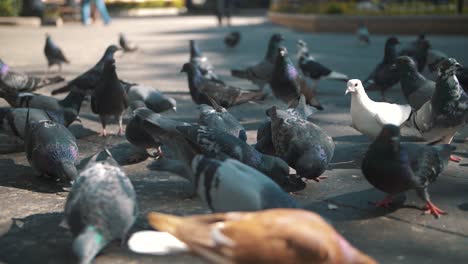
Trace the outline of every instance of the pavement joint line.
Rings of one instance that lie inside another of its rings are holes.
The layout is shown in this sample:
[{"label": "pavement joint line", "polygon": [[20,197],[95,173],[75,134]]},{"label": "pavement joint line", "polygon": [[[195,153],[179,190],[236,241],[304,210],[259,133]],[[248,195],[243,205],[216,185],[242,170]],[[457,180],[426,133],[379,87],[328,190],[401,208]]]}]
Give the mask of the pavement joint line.
[{"label": "pavement joint line", "polygon": [[[410,221],[397,217],[393,216],[385,215],[380,217],[385,218],[386,218],[390,220],[398,221],[407,224],[420,226],[420,227],[429,229],[456,236],[463,238],[468,238],[468,235],[461,233],[432,226],[418,223],[414,223]],[[330,202],[338,206],[348,208],[355,209],[361,211],[369,212],[371,211],[351,205],[344,204],[337,202],[336,202],[331,199],[326,199],[320,201],[325,202]]]}]

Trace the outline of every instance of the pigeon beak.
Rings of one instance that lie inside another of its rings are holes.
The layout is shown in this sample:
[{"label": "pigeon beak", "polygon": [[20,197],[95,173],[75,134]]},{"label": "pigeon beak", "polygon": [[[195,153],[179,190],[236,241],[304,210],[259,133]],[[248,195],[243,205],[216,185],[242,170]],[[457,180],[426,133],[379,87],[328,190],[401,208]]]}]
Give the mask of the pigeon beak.
[{"label": "pigeon beak", "polygon": [[397,65],[396,64],[392,64],[390,67],[391,70],[396,70],[397,69]]},{"label": "pigeon beak", "polygon": [[352,91],[350,87],[348,87],[345,92],[345,96],[346,95],[350,92],[352,92]]},{"label": "pigeon beak", "polygon": [[177,108],[175,107],[174,106],[171,110],[175,112],[176,114],[177,112]]},{"label": "pigeon beak", "polygon": [[82,121],[80,117],[78,115],[75,119],[75,121],[80,122],[78,123],[82,123]]},{"label": "pigeon beak", "polygon": [[456,63],[455,66],[457,69],[462,69],[463,67],[460,63]]}]

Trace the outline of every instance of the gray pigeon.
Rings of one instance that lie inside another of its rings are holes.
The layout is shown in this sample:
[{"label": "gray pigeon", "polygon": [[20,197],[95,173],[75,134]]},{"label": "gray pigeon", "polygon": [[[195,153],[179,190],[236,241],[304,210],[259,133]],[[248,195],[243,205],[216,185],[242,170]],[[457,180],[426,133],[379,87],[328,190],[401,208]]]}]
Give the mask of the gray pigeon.
[{"label": "gray pigeon", "polygon": [[385,91],[389,89],[399,82],[399,75],[397,71],[392,66],[397,56],[397,51],[396,46],[401,43],[399,41],[396,37],[389,37],[385,43],[384,56],[383,60],[378,64],[372,72],[366,79],[363,83],[366,91],[381,91],[382,100],[386,102],[385,95]]},{"label": "gray pigeon", "polygon": [[424,34],[420,34],[416,40],[406,47],[401,50],[398,54],[400,56],[405,56],[403,55],[410,56],[416,63],[418,72],[423,72],[424,69],[426,65],[428,56],[429,55],[429,51],[431,47],[430,42],[426,39]]},{"label": "gray pigeon", "polygon": [[419,110],[426,102],[430,100],[435,89],[435,82],[427,79],[421,74],[418,71],[417,67],[415,63],[410,57],[406,56],[401,56],[395,59],[395,65],[400,75],[401,88],[403,93],[409,104],[414,110]]},{"label": "gray pigeon", "polygon": [[72,186],[66,202],[64,211],[65,217],[62,224],[68,227],[73,235],[74,239],[72,246],[74,253],[81,264],[89,264],[102,249],[112,241],[116,239],[120,239],[124,241],[129,230],[137,218],[138,212],[136,196],[132,183],[115,161],[108,150],[105,150],[108,156],[104,161],[96,161],[98,153],[93,157],[79,175]]},{"label": "gray pigeon", "polygon": [[192,63],[187,63],[183,65],[181,72],[186,72],[188,76],[188,84],[192,100],[197,104],[204,104],[211,105],[211,102],[208,98],[208,96],[215,100],[217,104],[223,107],[228,108],[232,106],[242,104],[250,101],[263,100],[267,95],[261,91],[250,91],[216,82],[209,79],[204,78],[198,68]]},{"label": "gray pigeon", "polygon": [[270,80],[270,86],[272,90],[275,97],[281,100],[289,105],[299,99],[301,92],[301,75],[289,57],[286,48],[280,47],[277,51],[276,61],[274,65],[272,78]]},{"label": "gray pigeon", "polygon": [[364,43],[368,45],[369,45],[371,41],[370,38],[370,34],[368,29],[365,25],[364,23],[360,23],[358,28],[356,32],[357,37],[360,43]]},{"label": "gray pigeon", "polygon": [[287,191],[298,191],[305,188],[305,184],[302,180],[295,177],[289,177],[289,168],[287,163],[280,158],[263,154],[259,152],[245,142],[236,137],[219,130],[211,129],[207,127],[194,125],[192,126],[185,126],[177,127],[177,130],[191,143],[196,147],[200,154],[210,155],[218,159],[224,160],[226,156],[230,158],[238,160],[249,166],[253,167],[268,176],[279,185]]},{"label": "gray pigeon", "polygon": [[263,60],[257,64],[246,68],[242,70],[231,70],[231,75],[236,77],[249,80],[259,87],[260,89],[264,88],[265,84],[269,83],[273,73],[274,64],[276,60],[276,55],[280,44],[284,39],[282,35],[278,34],[273,34],[270,39],[268,45],[267,52]]},{"label": "gray pigeon", "polygon": [[212,103],[213,107],[208,105],[202,104],[199,107],[200,111],[200,115],[198,120],[198,124],[202,126],[207,126],[207,127],[225,132],[241,139],[244,141],[247,141],[247,136],[245,128],[241,125],[237,119],[233,116],[224,108],[220,106],[213,100]]},{"label": "gray pigeon", "polygon": [[106,126],[112,116],[117,117],[119,126],[118,136],[122,136],[124,132],[122,124],[123,115],[128,106],[128,97],[120,81],[117,76],[115,62],[112,58],[111,60],[107,60],[104,66],[102,78],[92,94],[91,101],[91,106],[93,113],[98,114],[100,118],[103,129],[102,132],[102,136],[107,136]]},{"label": "gray pigeon", "polygon": [[30,75],[26,73],[11,70],[9,66],[0,59],[0,88],[12,89],[21,92],[29,92],[34,91],[47,85],[58,83],[64,80],[64,78],[60,76],[48,77],[38,77]]},{"label": "gray pigeon", "polygon": [[61,72],[63,63],[69,64],[70,63],[68,59],[65,56],[62,51],[52,40],[50,35],[46,33],[46,43],[44,49],[44,53],[48,62],[48,69],[49,69],[54,65],[58,65],[59,69],[60,73]]},{"label": "gray pigeon", "polygon": [[64,99],[60,100],[49,96],[38,94],[19,92],[12,89],[4,89],[0,88],[0,97],[4,98],[9,104],[11,106],[15,108],[27,107],[52,111],[59,115],[62,115],[65,122],[64,125],[67,127],[77,119],[81,108],[82,103],[86,95],[83,91],[73,87],[71,91]]},{"label": "gray pigeon", "polygon": [[75,166],[79,156],[79,152],[75,137],[71,133],[67,128],[60,124],[50,120],[42,120],[34,123],[29,121],[30,111],[28,111],[26,119],[24,139],[26,156],[31,166],[39,175],[55,179],[59,179],[65,182],[73,181],[79,175]]},{"label": "gray pigeon", "polygon": [[209,61],[207,57],[203,55],[198,46],[195,40],[190,40],[190,63],[194,64],[199,70],[204,78],[221,84],[225,83],[218,77],[214,71],[214,67],[213,66]]},{"label": "gray pigeon", "polygon": [[201,199],[206,203],[213,212],[246,211],[251,211],[262,210],[272,208],[297,208],[299,204],[286,193],[275,183],[269,178],[260,172],[236,160],[231,159],[227,159],[223,161],[212,159],[202,155],[197,155],[192,162],[192,169],[196,177],[196,190]]},{"label": "gray pigeon", "polygon": [[235,31],[230,33],[224,38],[224,42],[227,47],[232,48],[236,47],[239,43],[241,39],[241,33],[237,31]]},{"label": "gray pigeon", "polygon": [[324,177],[319,177],[327,168],[333,156],[335,145],[331,137],[326,134],[321,128],[314,124],[301,118],[292,115],[283,110],[279,110],[274,106],[267,111],[271,119],[271,128],[272,140],[277,156],[287,161],[290,166],[296,170],[298,176],[318,181]]},{"label": "gray pigeon", "polygon": [[177,104],[175,99],[166,96],[158,90],[154,88],[136,84],[138,85],[127,85],[126,90],[128,97],[128,99],[131,106],[133,101],[143,101],[146,106],[153,111],[157,113],[163,112],[169,110],[177,111]]},{"label": "gray pigeon", "polygon": [[103,55],[96,65],[84,73],[78,76],[74,79],[70,81],[64,86],[56,89],[52,91],[52,95],[69,92],[73,86],[81,90],[90,92],[94,90],[98,84],[103,73],[104,65],[108,60],[114,60],[114,53],[121,49],[114,45],[110,45],[105,51]]},{"label": "gray pigeon", "polygon": [[[450,144],[456,132],[460,129],[465,126],[468,121],[468,96],[463,90],[457,79],[456,74],[457,70],[462,67],[454,58],[447,58],[439,64],[439,74],[434,93],[430,101],[426,102],[419,110],[412,115],[410,120],[413,127],[418,130],[426,141],[434,143]],[[459,161],[462,159],[453,156],[450,160]]]},{"label": "gray pigeon", "polygon": [[388,194],[383,201],[376,203],[376,206],[389,207],[392,200],[392,196],[412,189],[416,190],[419,197],[426,202],[425,207],[426,213],[430,213],[437,217],[446,213],[434,205],[430,199],[428,191],[428,186],[436,180],[440,173],[446,168],[450,154],[456,147],[446,144],[433,146],[407,143],[400,143],[400,134],[399,127],[389,124],[384,126],[382,130],[375,140],[370,146],[362,162],[362,173],[372,186]]},{"label": "gray pigeon", "polygon": [[119,33],[119,44],[121,48],[122,48],[124,52],[133,52],[137,50],[138,50],[138,46],[134,43],[130,42],[123,33]]}]

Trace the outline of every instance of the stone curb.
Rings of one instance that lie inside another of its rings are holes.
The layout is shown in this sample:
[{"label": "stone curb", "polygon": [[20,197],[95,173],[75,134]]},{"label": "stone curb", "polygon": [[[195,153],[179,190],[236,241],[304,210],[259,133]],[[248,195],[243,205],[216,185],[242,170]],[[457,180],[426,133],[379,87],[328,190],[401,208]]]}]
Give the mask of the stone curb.
[{"label": "stone curb", "polygon": [[37,17],[0,17],[0,26],[23,26],[40,27],[41,25],[41,19]]}]

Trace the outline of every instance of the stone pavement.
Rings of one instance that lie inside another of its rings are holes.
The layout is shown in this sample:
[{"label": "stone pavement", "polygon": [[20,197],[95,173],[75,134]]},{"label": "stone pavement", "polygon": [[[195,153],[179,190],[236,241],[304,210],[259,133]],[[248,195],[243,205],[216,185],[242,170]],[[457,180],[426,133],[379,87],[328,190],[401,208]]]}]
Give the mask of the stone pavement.
[{"label": "stone pavement", "polygon": [[[0,58],[17,69],[37,74],[44,74],[46,63],[43,53],[44,33],[49,32],[73,63],[64,67],[64,75],[70,79],[92,66],[101,55],[106,46],[117,41],[117,32],[123,32],[140,45],[140,52],[117,56],[117,67],[120,78],[153,86],[175,97],[178,102],[178,112],[167,114],[179,120],[196,123],[197,111],[189,96],[186,77],[178,73],[182,64],[188,60],[188,39],[198,39],[201,48],[216,67],[218,73],[230,83],[247,88],[254,87],[247,82],[229,77],[229,69],[255,63],[263,57],[269,36],[274,32],[285,34],[287,47],[294,54],[296,40],[301,37],[308,42],[313,56],[325,64],[354,78],[365,78],[381,58],[386,36],[374,36],[371,47],[358,46],[352,34],[306,34],[271,25],[262,17],[242,17],[234,19],[235,28],[243,33],[239,48],[229,50],[224,47],[222,39],[228,29],[215,27],[214,17],[201,16],[197,17],[182,16],[178,17],[134,19],[115,19],[110,27],[98,26],[86,27],[76,24],[68,24],[61,28],[24,28],[0,27]],[[430,188],[432,200],[449,214],[438,219],[420,213],[422,203],[412,191],[401,199],[402,204],[393,210],[377,209],[367,202],[382,198],[384,194],[370,187],[360,172],[360,160],[370,141],[350,127],[349,107],[350,97],[344,95],[345,83],[322,81],[319,86],[319,97],[326,110],[315,115],[314,120],[333,137],[337,145],[333,162],[355,161],[336,165],[324,174],[328,179],[319,183],[311,182],[304,191],[295,196],[305,207],[324,215],[348,239],[357,247],[383,263],[464,263],[468,258],[468,162],[467,145],[459,140],[468,136],[467,128],[456,136],[457,154],[465,158],[460,164],[451,163],[447,170]],[[73,263],[70,233],[58,226],[67,194],[49,182],[36,178],[23,153],[0,155],[0,262],[11,263]],[[137,192],[141,214],[133,230],[149,229],[144,216],[151,211],[179,214],[207,213],[208,209],[199,199],[190,197],[188,183],[179,177],[166,173],[148,171],[149,161],[124,167]],[[114,135],[105,139],[98,136],[100,127],[87,102],[82,108],[83,127],[77,123],[70,128],[78,138],[81,158],[88,157],[103,146],[109,147],[123,143],[125,139]],[[96,263],[205,263],[200,258],[188,254],[166,257],[136,255],[114,243],[96,258]],[[249,143],[255,143],[255,131],[264,118],[264,109],[279,102],[272,98],[262,102],[233,107],[230,111],[239,118],[248,130]],[[468,38],[455,36],[429,36],[433,46],[457,58],[461,63],[468,64]],[[402,102],[399,87],[394,87],[389,96],[397,102]],[[129,150],[125,145],[119,145],[116,155],[120,158]],[[413,36],[400,36],[403,42],[413,40]],[[115,134],[118,126],[112,125],[109,130]],[[52,87],[39,91],[48,95]],[[0,106],[7,105],[1,100]],[[370,95],[378,99],[377,94]]]}]

